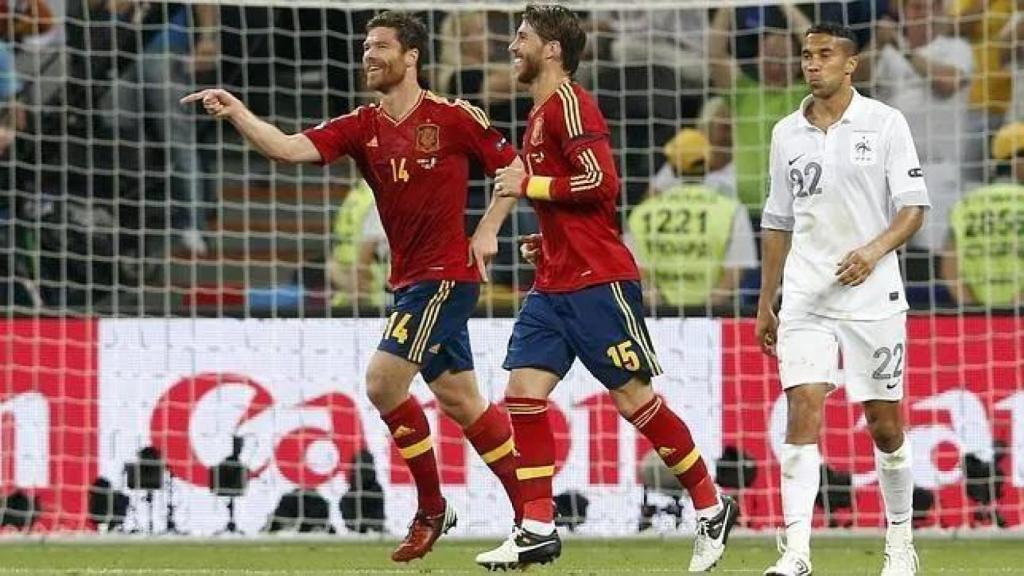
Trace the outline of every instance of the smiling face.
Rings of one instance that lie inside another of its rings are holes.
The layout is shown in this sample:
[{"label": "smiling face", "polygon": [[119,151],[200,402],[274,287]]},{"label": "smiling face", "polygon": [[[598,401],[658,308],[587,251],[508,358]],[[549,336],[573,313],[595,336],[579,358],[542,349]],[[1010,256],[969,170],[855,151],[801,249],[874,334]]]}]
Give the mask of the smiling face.
[{"label": "smiling face", "polygon": [[402,82],[410,68],[415,70],[418,53],[417,49],[403,50],[396,29],[385,27],[377,27],[369,30],[363,45],[363,65],[367,88],[382,93],[387,93]]},{"label": "smiling face", "polygon": [[513,69],[519,82],[529,84],[539,75],[543,65],[546,42],[540,37],[529,23],[524,20],[518,28],[515,38],[509,46],[509,51],[513,59]]},{"label": "smiling face", "polygon": [[848,41],[828,34],[812,33],[805,37],[802,52],[801,67],[805,78],[814,96],[820,98],[827,98],[836,93],[841,87],[845,85],[856,67],[857,59],[856,55],[852,54]]}]

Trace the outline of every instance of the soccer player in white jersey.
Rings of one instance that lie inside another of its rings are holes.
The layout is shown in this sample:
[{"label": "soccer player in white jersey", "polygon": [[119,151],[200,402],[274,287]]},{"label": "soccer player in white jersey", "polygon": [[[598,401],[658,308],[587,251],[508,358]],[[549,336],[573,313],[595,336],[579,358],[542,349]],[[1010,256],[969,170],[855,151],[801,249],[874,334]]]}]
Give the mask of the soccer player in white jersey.
[{"label": "soccer player in white jersey", "polygon": [[[875,463],[888,521],[883,576],[916,574],[918,562],[911,535],[912,491],[911,449],[905,437],[901,403],[906,362],[906,302],[895,251],[922,226],[929,200],[910,130],[902,113],[880,102],[860,95],[850,85],[858,61],[856,40],[849,28],[823,23],[807,30],[802,47],[802,69],[811,92],[797,111],[778,122],[773,131],[770,158],[771,188],[763,214],[763,272],[756,328],[763,351],[778,358],[780,376],[788,402],[787,431],[781,455],[783,511],[788,544],[779,562],[766,570],[765,575],[800,576],[812,574],[809,543],[815,496],[819,491],[821,457],[818,445],[825,397],[833,388],[845,384],[848,399],[862,404],[875,446]],[[773,307],[784,267],[782,309],[777,317]],[[842,355],[843,378],[838,370]]]}]

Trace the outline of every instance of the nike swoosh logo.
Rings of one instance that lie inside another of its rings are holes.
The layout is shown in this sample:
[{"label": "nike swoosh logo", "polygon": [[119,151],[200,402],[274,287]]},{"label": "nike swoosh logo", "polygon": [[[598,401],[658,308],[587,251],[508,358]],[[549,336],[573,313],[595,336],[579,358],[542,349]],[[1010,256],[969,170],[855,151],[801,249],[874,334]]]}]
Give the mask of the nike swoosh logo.
[{"label": "nike swoosh logo", "polygon": [[890,384],[892,385],[887,384],[886,387],[887,389],[891,390],[896,388],[899,384],[897,383],[895,384]]},{"label": "nike swoosh logo", "polygon": [[552,543],[552,541],[545,541],[533,545],[523,546],[517,545],[518,549],[518,552],[522,552],[529,551],[543,547]]},{"label": "nike swoosh logo", "polygon": [[790,165],[790,166],[802,157],[805,154],[801,154],[791,160],[788,161],[788,165]]}]

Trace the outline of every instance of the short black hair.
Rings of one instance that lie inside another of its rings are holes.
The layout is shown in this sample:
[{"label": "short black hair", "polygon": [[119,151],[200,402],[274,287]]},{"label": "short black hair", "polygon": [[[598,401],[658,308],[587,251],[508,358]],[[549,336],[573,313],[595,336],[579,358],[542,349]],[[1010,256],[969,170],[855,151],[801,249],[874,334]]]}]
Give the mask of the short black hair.
[{"label": "short black hair", "polygon": [[841,24],[833,22],[824,22],[815,24],[808,28],[804,35],[805,37],[812,34],[822,34],[849,41],[851,54],[858,54],[860,46],[856,35],[851,28]]},{"label": "short black hair", "polygon": [[417,61],[417,70],[420,70],[427,53],[428,35],[427,28],[421,20],[409,14],[395,11],[384,11],[370,19],[365,28],[366,33],[375,28],[391,28],[395,31],[403,52],[413,49],[417,50],[419,54]]},{"label": "short black hair", "polygon": [[540,38],[546,42],[553,41],[559,41],[561,48],[563,69],[570,75],[574,74],[578,67],[581,55],[586,45],[586,34],[577,15],[567,8],[559,5],[539,5],[531,4],[526,7],[523,18],[536,32]]}]

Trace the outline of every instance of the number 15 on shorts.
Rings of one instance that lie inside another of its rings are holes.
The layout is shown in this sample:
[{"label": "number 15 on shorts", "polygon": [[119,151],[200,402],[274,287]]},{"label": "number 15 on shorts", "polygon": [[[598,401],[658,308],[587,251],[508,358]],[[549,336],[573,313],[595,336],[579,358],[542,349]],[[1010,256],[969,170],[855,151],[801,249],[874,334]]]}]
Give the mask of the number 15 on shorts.
[{"label": "number 15 on shorts", "polygon": [[639,357],[633,349],[633,341],[627,340],[609,347],[606,351],[606,354],[617,368],[623,368],[629,371],[635,371],[639,370],[641,366]]}]

